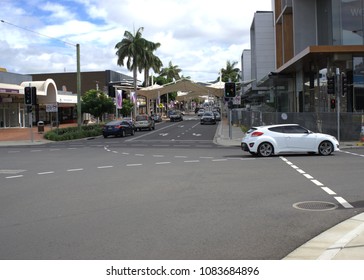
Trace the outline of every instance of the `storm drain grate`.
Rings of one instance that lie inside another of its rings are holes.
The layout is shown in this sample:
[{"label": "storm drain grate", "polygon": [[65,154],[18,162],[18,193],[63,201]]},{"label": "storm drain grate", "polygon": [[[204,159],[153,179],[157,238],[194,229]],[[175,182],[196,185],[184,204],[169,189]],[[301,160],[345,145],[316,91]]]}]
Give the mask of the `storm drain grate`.
[{"label": "storm drain grate", "polygon": [[324,211],[333,210],[339,207],[336,204],[328,202],[316,201],[307,201],[305,202],[300,202],[293,204],[293,207],[299,209],[303,210],[318,211]]}]

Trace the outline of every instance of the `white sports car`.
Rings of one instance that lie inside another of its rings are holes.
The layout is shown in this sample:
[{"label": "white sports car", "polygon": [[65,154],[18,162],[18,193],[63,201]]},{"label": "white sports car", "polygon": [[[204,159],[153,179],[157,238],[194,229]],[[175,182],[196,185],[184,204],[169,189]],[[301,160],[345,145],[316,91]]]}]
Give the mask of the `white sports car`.
[{"label": "white sports car", "polygon": [[327,134],[315,133],[297,124],[279,124],[277,125],[259,126],[250,128],[241,141],[241,146],[242,150],[249,152],[254,155],[256,154],[260,156],[267,157],[273,155],[285,153],[316,153],[327,156],[328,155],[335,151],[339,151],[339,143],[335,137]]}]

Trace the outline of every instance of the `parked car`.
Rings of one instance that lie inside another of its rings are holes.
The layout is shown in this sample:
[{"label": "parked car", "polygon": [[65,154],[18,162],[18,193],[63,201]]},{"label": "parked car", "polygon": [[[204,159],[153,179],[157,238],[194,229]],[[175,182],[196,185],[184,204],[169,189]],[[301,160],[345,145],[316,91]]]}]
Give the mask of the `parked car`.
[{"label": "parked car", "polygon": [[219,112],[217,111],[213,111],[214,115],[215,115],[216,121],[221,121],[221,116]]},{"label": "parked car", "polygon": [[104,138],[106,138],[111,135],[125,137],[127,134],[134,135],[135,131],[135,126],[134,128],[133,124],[126,120],[115,120],[110,122],[109,122],[103,126],[102,133]]},{"label": "parked car", "polygon": [[183,115],[180,111],[176,110],[172,111],[171,111],[169,115],[170,120],[171,122],[178,121],[182,121],[183,119]]},{"label": "parked car", "polygon": [[215,115],[212,111],[208,111],[206,112],[205,112],[202,116],[200,120],[200,123],[201,125],[206,124],[216,124],[216,120]]},{"label": "parked car", "polygon": [[277,124],[279,125],[274,125],[253,127],[248,130],[241,142],[241,146],[242,150],[261,156],[266,157],[283,153],[317,153],[326,156],[335,151],[339,151],[339,143],[335,137],[327,134],[315,133],[297,124]]},{"label": "parked car", "polygon": [[136,129],[140,131],[141,130],[145,129],[150,130],[154,130],[155,128],[155,123],[151,116],[145,115],[137,115],[135,121],[135,125]]},{"label": "parked car", "polygon": [[152,116],[152,118],[154,121],[155,122],[162,122],[162,118],[160,114],[156,114]]},{"label": "parked car", "polygon": [[197,117],[198,115],[199,117],[203,115],[205,112],[205,110],[203,109],[199,109],[197,113]]}]

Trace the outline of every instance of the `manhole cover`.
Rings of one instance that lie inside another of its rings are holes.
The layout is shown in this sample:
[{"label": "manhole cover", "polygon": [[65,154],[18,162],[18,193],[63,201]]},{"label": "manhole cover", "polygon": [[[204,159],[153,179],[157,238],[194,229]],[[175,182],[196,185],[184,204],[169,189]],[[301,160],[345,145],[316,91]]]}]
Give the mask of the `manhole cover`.
[{"label": "manhole cover", "polygon": [[305,202],[300,202],[293,204],[293,207],[301,210],[320,211],[334,210],[335,209],[339,207],[336,204],[328,202],[316,201],[307,201]]}]

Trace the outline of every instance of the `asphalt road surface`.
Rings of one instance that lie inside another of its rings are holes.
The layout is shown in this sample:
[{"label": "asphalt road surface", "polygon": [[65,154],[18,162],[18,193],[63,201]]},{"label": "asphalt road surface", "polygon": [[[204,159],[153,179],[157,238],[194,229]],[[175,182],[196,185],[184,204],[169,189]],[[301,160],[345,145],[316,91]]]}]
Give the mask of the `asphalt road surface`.
[{"label": "asphalt road surface", "polygon": [[315,155],[288,155],[265,158],[254,157],[237,147],[225,147],[216,145],[212,142],[217,126],[213,125],[200,125],[197,120],[187,120],[175,123],[164,122],[157,125],[154,131],[145,131],[123,138],[97,138],[27,147],[0,147],[0,259],[118,259],[203,260],[207,259],[230,260],[281,259],[296,248],[323,231],[363,210],[364,204],[362,192],[363,148],[344,150],[327,157]]}]

